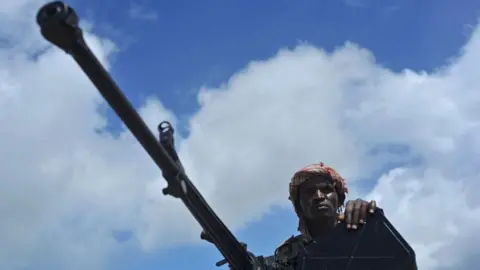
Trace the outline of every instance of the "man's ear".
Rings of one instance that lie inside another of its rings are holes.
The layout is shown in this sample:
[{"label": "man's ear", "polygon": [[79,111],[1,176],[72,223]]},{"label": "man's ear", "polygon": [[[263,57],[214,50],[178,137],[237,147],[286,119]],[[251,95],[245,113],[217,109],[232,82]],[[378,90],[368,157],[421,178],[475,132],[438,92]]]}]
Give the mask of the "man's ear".
[{"label": "man's ear", "polygon": [[296,202],[296,206],[297,210],[300,215],[304,216],[305,210],[305,209],[301,202],[300,198],[298,198]]},{"label": "man's ear", "polygon": [[296,213],[299,218],[305,217],[305,212],[303,207],[302,204],[301,204],[299,199],[297,199],[295,203],[295,211]]},{"label": "man's ear", "polygon": [[339,208],[344,205],[346,198],[346,194],[337,187],[336,186],[336,190],[338,201],[338,208]]}]

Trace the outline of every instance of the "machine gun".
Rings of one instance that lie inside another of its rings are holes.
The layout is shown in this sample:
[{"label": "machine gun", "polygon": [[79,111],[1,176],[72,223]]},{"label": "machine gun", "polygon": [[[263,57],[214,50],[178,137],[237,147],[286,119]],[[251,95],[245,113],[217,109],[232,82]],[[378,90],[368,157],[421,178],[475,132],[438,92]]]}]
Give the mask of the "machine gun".
[{"label": "machine gun", "polygon": [[45,5],[37,12],[37,23],[40,27],[43,37],[73,57],[77,63],[93,83],[104,98],[132,133],[148,154],[161,170],[163,176],[168,184],[162,193],[182,200],[182,201],[204,230],[203,236],[213,243],[225,258],[233,270],[262,270],[261,265],[255,256],[251,256],[214,212],[185,173],[173,146],[173,130],[168,123],[162,123],[159,128],[161,138],[160,143],[152,133],[128,100],[85,42],[82,30],[79,26],[79,19],[74,9],[59,0]]},{"label": "machine gun", "polygon": [[[79,26],[79,20],[75,10],[59,0],[45,5],[39,10],[36,18],[42,34],[45,39],[71,55],[108,103],[132,133],[161,171],[164,178],[167,182],[167,187],[163,189],[163,194],[175,197],[181,200],[203,229],[201,238],[214,244],[223,256],[224,260],[217,263],[217,267],[227,263],[232,270],[267,270],[285,268],[276,266],[272,256],[265,258],[261,256],[256,256],[246,250],[246,245],[239,242],[211,208],[187,176],[174,147],[174,131],[169,122],[161,122],[158,128],[160,135],[158,141],[114,81],[89,48],[84,39],[82,30]],[[369,221],[359,234],[344,233],[340,225],[335,228],[336,235],[343,236],[345,245],[337,246],[337,254],[332,254],[325,251],[324,247],[333,240],[323,239],[308,245],[298,256],[297,270],[314,270],[319,269],[340,270],[345,269],[354,270],[389,269],[408,270],[402,266],[415,256],[410,247],[393,228],[382,214],[375,219],[378,226],[372,226]],[[379,251],[372,248],[368,243],[373,243],[377,240],[383,239],[382,245],[384,256],[375,256]],[[358,261],[369,257],[368,264],[352,267],[352,260]],[[357,248],[360,243],[367,243],[363,253],[358,256]],[[388,260],[379,268],[374,266],[378,258]],[[335,261],[348,262],[345,264],[336,264]],[[401,268],[390,267],[393,264]]]}]

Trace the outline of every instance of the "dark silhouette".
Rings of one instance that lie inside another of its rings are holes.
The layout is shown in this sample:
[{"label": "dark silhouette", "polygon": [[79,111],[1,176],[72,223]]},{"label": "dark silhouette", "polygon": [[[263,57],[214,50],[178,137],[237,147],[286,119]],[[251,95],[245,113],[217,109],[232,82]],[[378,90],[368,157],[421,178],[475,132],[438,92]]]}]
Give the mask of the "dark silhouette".
[{"label": "dark silhouette", "polygon": [[[301,251],[311,246],[316,244],[315,239],[323,245],[327,245],[327,238],[331,241],[341,241],[341,239],[332,239],[330,235],[338,233],[338,226],[343,226],[347,229],[341,234],[356,233],[366,222],[369,217],[377,213],[383,216],[383,210],[377,207],[375,201],[368,202],[361,199],[352,200],[347,202],[344,208],[344,204],[348,190],[345,179],[334,169],[321,163],[310,165],[300,170],[294,174],[289,185],[290,199],[292,203],[299,220],[298,230],[300,235],[291,237],[276,249],[274,258],[270,258],[275,264],[277,269],[299,269],[299,259],[303,256]],[[344,269],[344,267],[335,267],[331,269]],[[417,269],[415,267],[406,269]],[[382,226],[385,224],[377,223]]]}]

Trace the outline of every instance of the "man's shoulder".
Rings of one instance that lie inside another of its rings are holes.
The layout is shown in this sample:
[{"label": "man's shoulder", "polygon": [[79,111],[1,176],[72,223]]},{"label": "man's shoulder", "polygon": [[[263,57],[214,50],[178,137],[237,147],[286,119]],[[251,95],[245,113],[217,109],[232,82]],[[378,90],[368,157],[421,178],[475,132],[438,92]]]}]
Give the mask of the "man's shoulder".
[{"label": "man's shoulder", "polygon": [[295,261],[297,257],[300,250],[303,246],[305,243],[305,239],[303,235],[299,235],[295,236],[292,235],[290,238],[285,241],[280,245],[279,245],[275,251],[275,260],[277,263],[284,264],[290,264],[294,259]]},{"label": "man's shoulder", "polygon": [[293,235],[282,243],[283,244],[279,245],[277,249],[281,248],[285,246],[300,244],[303,244],[305,240],[305,237],[301,234],[299,235]]}]

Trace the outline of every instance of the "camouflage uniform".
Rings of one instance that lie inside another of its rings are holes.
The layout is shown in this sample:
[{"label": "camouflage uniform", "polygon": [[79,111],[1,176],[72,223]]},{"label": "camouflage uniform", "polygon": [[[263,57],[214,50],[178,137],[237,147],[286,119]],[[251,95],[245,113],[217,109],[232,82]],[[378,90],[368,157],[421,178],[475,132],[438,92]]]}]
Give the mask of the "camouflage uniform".
[{"label": "camouflage uniform", "polygon": [[305,221],[301,211],[298,199],[299,193],[298,187],[313,176],[318,175],[328,176],[331,177],[339,199],[339,206],[338,212],[339,214],[342,210],[348,190],[345,180],[332,168],[321,163],[317,164],[313,164],[303,168],[294,174],[289,185],[289,199],[292,203],[299,220],[298,230],[301,234],[297,236],[293,236],[286,241],[276,249],[274,256],[274,265],[275,269],[295,269],[297,254],[304,245],[311,241],[311,237],[308,229],[305,225]]}]

